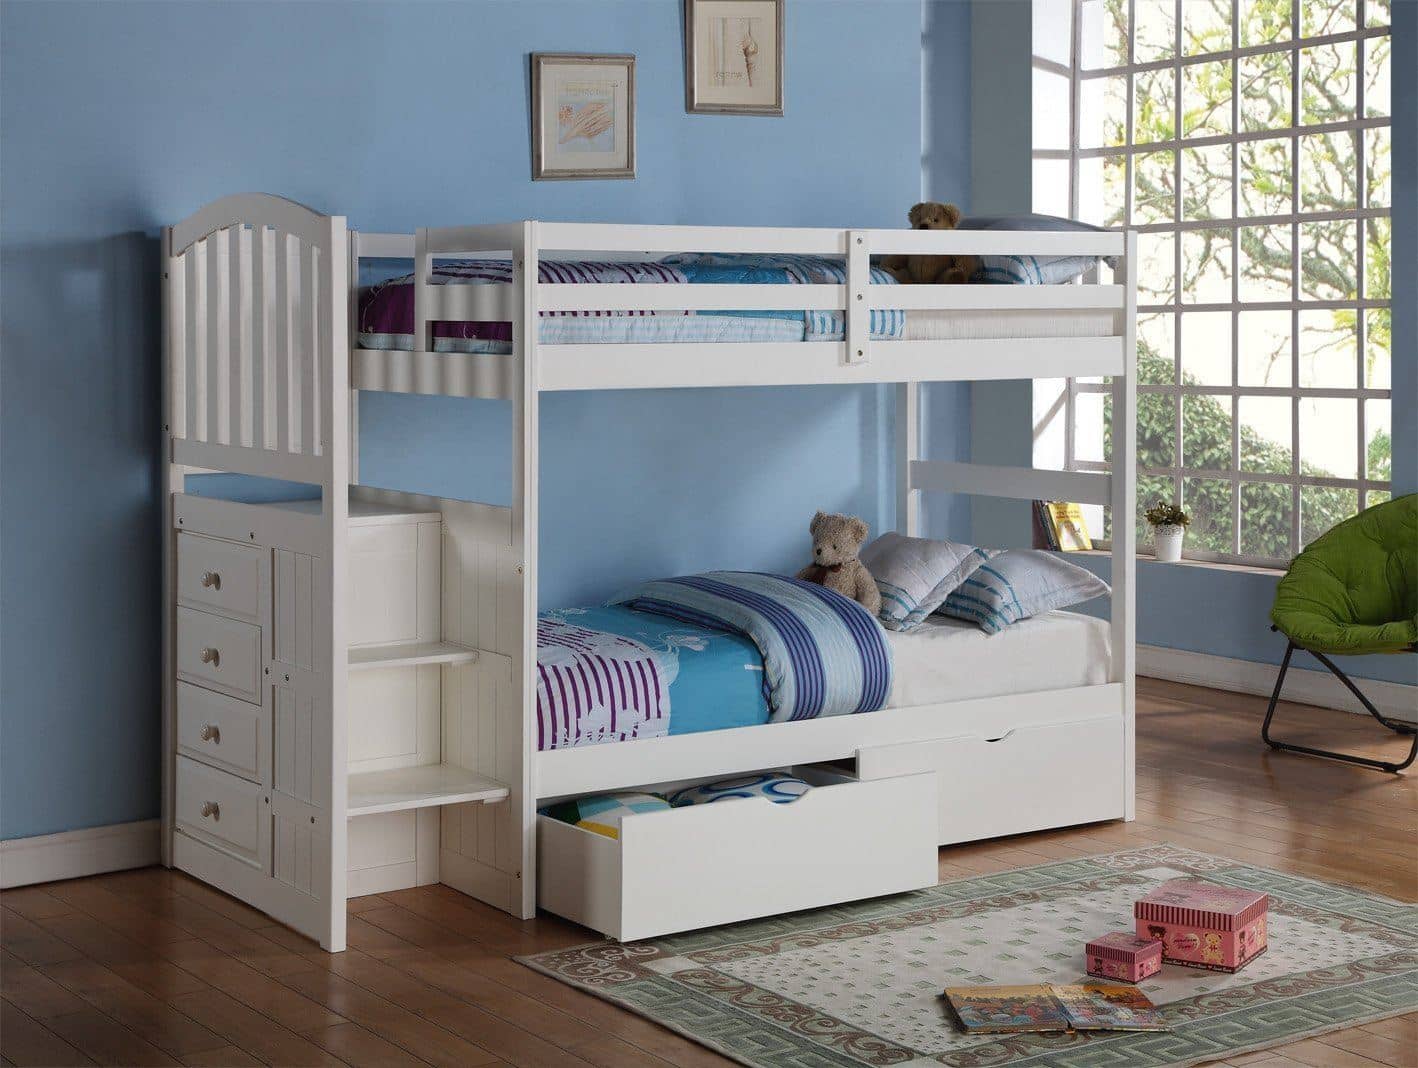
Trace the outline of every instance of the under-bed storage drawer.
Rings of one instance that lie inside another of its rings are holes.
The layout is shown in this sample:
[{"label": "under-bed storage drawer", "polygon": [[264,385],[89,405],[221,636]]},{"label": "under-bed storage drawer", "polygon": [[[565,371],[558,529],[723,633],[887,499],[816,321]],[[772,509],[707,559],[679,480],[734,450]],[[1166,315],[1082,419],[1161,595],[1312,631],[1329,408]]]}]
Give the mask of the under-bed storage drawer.
[{"label": "under-bed storage drawer", "polygon": [[177,760],[175,818],[179,830],[251,865],[264,868],[268,865],[270,853],[270,814],[263,802],[261,786],[179,756]]},{"label": "under-bed storage drawer", "polygon": [[183,603],[259,623],[260,609],[262,551],[254,547],[181,531],[177,537],[177,583],[179,600]]},{"label": "under-bed storage drawer", "polygon": [[246,623],[186,608],[178,608],[177,613],[176,665],[178,678],[253,702],[260,702],[258,683],[261,659],[260,628]]},{"label": "under-bed storage drawer", "polygon": [[1003,729],[997,734],[971,735],[866,748],[858,751],[857,775],[864,780],[929,771],[938,776],[939,844],[949,844],[1119,818],[1124,816],[1124,722],[1120,712],[1112,711],[1096,717],[1062,723]]},{"label": "under-bed storage drawer", "polygon": [[782,805],[758,798],[715,802],[625,817],[618,841],[542,815],[538,820],[538,905],[623,942],[925,887],[937,882],[935,776],[911,775],[868,782],[844,781],[813,788],[796,801]]}]

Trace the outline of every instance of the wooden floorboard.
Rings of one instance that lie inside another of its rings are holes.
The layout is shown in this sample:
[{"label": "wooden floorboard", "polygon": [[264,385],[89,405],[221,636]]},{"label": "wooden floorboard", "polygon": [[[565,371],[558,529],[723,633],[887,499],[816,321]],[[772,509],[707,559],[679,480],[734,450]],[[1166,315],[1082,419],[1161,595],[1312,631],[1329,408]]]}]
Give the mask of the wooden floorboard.
[{"label": "wooden floorboard", "polygon": [[[373,896],[349,903],[349,951],[334,956],[250,907],[172,870],[147,869],[0,892],[0,1066],[106,1064],[484,1066],[708,1067],[727,1060],[636,1015],[514,963],[513,956],[587,942],[591,933],[550,916],[524,924],[440,885]],[[1139,680],[1138,817],[1134,823],[1096,825],[941,849],[940,878],[952,879],[1165,841],[1266,866],[1345,883],[1408,901],[1418,900],[1418,780],[1267,750],[1257,737],[1265,701],[1192,686]],[[1418,1068],[1418,1013],[1216,1062],[1238,1068],[1376,1066]],[[1393,759],[1406,745],[1366,718],[1283,704],[1283,737],[1310,744],[1358,748]]]}]

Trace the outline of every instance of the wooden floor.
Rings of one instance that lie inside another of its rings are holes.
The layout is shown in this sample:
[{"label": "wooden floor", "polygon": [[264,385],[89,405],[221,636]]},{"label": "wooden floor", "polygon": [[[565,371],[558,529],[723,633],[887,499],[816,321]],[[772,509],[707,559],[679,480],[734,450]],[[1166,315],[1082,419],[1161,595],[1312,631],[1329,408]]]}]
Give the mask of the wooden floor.
[{"label": "wooden floor", "polygon": [[[729,1063],[670,1032],[517,965],[511,956],[589,940],[588,932],[550,918],[523,924],[439,886],[352,901],[347,953],[331,956],[243,905],[179,874],[149,869],[4,892],[0,968],[0,1056],[5,1064],[239,1065],[243,1064],[693,1066]],[[1418,776],[1396,776],[1268,751],[1257,740],[1262,700],[1142,679],[1139,686],[1138,820],[941,850],[940,871],[946,879],[1164,841],[1371,889],[1406,900],[1418,899],[1415,811]],[[1418,1013],[1235,1059],[1252,1066],[1418,1065]],[[1404,748],[1367,719],[1291,707],[1285,713],[1295,735],[1338,746],[1368,739],[1390,755]]]}]

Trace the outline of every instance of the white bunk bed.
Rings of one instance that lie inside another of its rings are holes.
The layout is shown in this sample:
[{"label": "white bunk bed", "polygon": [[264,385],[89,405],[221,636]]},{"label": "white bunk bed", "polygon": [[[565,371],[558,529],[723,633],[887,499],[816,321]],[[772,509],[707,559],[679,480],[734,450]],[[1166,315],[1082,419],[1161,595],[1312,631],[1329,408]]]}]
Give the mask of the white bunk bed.
[{"label": "white bunk bed", "polygon": [[[346,897],[439,881],[524,919],[541,906],[624,940],[934,884],[937,844],[1134,816],[1134,535],[1130,522],[1115,529],[1107,680],[1098,684],[541,752],[535,730],[538,512],[538,395],[559,390],[895,382],[898,528],[916,533],[920,494],[939,491],[1110,504],[1120,516],[1134,508],[1134,234],[622,226],[533,222],[371,235],[281,198],[251,193],[217,201],[165,231],[164,859],[339,951],[345,946]],[[1111,375],[1115,470],[1110,474],[1013,469],[920,458],[918,388],[928,381]],[[502,398],[513,410],[513,500],[510,508],[359,486],[355,390]],[[531,325],[547,310],[701,310],[831,308],[846,314],[844,340],[766,343],[542,344]],[[802,254],[845,259],[846,285],[577,285],[536,281],[540,259],[643,256],[685,252]],[[793,766],[822,786],[789,806],[747,800],[629,817],[617,841],[536,814],[552,798]],[[1117,256],[1115,282],[1054,286],[871,286],[869,256],[900,253]],[[877,308],[962,313],[1107,312],[1109,329],[1089,335],[874,341],[868,317]],[[361,258],[414,260],[415,351],[353,349]],[[320,500],[252,505],[186,493],[185,475],[209,470],[288,479],[319,486]],[[438,321],[511,321],[511,355],[435,352],[430,327]],[[435,258],[511,257],[509,285],[430,285]]]}]

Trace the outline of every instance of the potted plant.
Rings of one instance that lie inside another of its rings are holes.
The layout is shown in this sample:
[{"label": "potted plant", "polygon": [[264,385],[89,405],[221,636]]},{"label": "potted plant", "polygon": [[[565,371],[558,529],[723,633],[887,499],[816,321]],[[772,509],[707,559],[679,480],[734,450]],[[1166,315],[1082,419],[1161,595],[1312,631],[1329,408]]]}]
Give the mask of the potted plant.
[{"label": "potted plant", "polygon": [[1156,503],[1143,513],[1153,533],[1155,559],[1165,562],[1176,562],[1180,560],[1186,529],[1190,522],[1190,516],[1179,506],[1159,499]]}]

